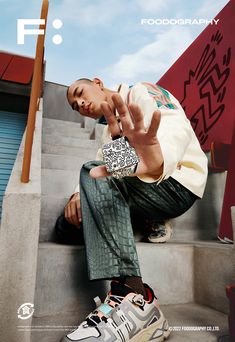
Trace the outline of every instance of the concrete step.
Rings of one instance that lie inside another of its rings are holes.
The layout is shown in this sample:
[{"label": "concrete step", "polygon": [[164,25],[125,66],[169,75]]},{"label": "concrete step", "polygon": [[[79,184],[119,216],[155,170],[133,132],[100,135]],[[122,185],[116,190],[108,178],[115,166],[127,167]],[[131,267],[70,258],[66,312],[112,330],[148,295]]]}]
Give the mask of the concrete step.
[{"label": "concrete step", "polygon": [[[87,156],[80,157],[78,156],[63,155],[51,154],[43,153],[42,156],[42,168],[50,169],[69,170],[80,170],[81,165],[83,165],[86,161],[87,163]],[[93,158],[94,154],[92,154]]]},{"label": "concrete step", "polygon": [[[39,316],[83,310],[91,310],[92,301],[87,303],[88,295],[91,287],[95,290],[98,285],[105,290],[99,294],[105,296],[107,281],[97,281],[89,282],[86,269],[85,250],[83,246],[72,246],[60,245],[53,243],[40,243],[39,247],[35,304],[37,315]],[[188,244],[172,244],[157,246],[146,243],[137,243],[137,248],[143,277],[144,281],[148,283],[153,287],[163,304],[175,304],[192,302],[194,299],[193,285],[194,287],[193,262],[194,250],[192,245]],[[82,292],[82,298],[78,295]]]},{"label": "concrete step", "polygon": [[[235,242],[235,206],[232,206],[231,209],[231,215],[233,230],[233,239]],[[235,263],[235,260],[234,261]]]},{"label": "concrete step", "polygon": [[72,137],[77,138],[81,138],[90,139],[90,133],[85,130],[84,128],[80,128],[63,126],[61,127],[56,127],[58,128],[50,127],[43,127],[42,131],[43,135],[46,134],[60,136]]},{"label": "concrete step", "polygon": [[63,155],[71,156],[75,156],[83,158],[86,157],[87,161],[92,160],[94,160],[96,155],[97,149],[92,145],[91,147],[88,143],[85,147],[79,146],[80,147],[75,147],[59,145],[54,145],[42,143],[42,153],[52,154]]},{"label": "concrete step", "polygon": [[37,317],[51,315],[60,313],[77,312],[80,310],[84,313],[93,307],[93,299],[96,295],[96,291],[102,294],[106,294],[107,289],[105,281],[89,282],[86,269],[85,251],[83,246],[73,246],[61,245],[53,243],[40,243],[39,247],[37,273],[37,282],[35,296],[35,314]]},{"label": "concrete step", "polygon": [[43,135],[46,134],[52,135],[78,138],[85,138],[90,139],[90,133],[88,129],[82,128],[80,123],[76,123],[68,121],[57,120],[53,119],[48,119],[44,118],[43,120],[43,124],[42,131]]},{"label": "concrete step", "polygon": [[42,139],[42,143],[45,144],[56,145],[60,145],[72,147],[95,148],[93,149],[97,150],[97,142],[94,140],[87,139],[83,138],[76,138],[63,136],[57,135],[43,134]]},{"label": "concrete step", "polygon": [[173,233],[172,240],[175,241],[206,240],[212,240],[217,239],[217,231],[219,226],[222,207],[224,190],[226,178],[226,173],[214,173],[209,175],[204,195],[201,200],[197,200],[191,208],[184,214],[177,218],[172,221],[173,229]]},{"label": "concrete step", "polygon": [[[171,333],[167,341],[174,342],[214,342],[218,341],[223,342],[229,342],[227,316],[224,314],[204,306],[193,303],[188,304],[168,305],[162,305],[161,308],[170,325]],[[62,337],[71,331],[77,328],[78,324],[82,322],[90,311],[87,311],[83,314],[75,313],[71,314],[71,313],[65,315],[61,314],[47,317],[33,317],[32,327],[31,342],[59,342]],[[18,324],[21,325],[23,330],[26,325],[24,321]],[[92,297],[92,293],[89,293],[88,298]],[[209,331],[212,327],[216,331]],[[200,331],[191,329],[201,329]]]},{"label": "concrete step", "polygon": [[70,197],[79,181],[79,174],[78,170],[72,171],[66,170],[46,169],[42,169],[42,194],[45,195],[51,195],[61,197]]},{"label": "concrete step", "polygon": [[[194,301],[226,313],[228,312],[228,302],[225,293],[225,285],[235,282],[232,261],[232,248],[216,243],[171,243],[158,245],[147,243],[137,242],[137,248],[143,279],[152,286],[162,304],[178,304],[189,303]],[[87,302],[87,298],[92,297],[97,286],[100,288],[99,295],[104,296],[107,289],[107,281],[88,281],[86,268],[85,251],[84,246],[70,246],[51,243],[40,243],[39,247],[35,301],[36,315],[41,316],[70,312],[82,312],[91,310],[92,301]]]},{"label": "concrete step", "polygon": [[44,117],[43,120],[43,128],[51,128],[56,130],[57,129],[72,128],[81,129],[81,123],[69,121],[69,120],[67,121],[59,119],[53,119]]},{"label": "concrete step", "polygon": [[201,304],[209,306],[217,310],[227,313],[229,312],[228,300],[225,294],[225,286],[231,284],[235,284],[235,251],[233,245],[223,244],[218,241],[216,242],[207,243],[200,242],[196,243],[194,253],[194,271],[195,301]]},{"label": "concrete step", "polygon": [[54,231],[54,227],[57,219],[59,215],[63,212],[65,206],[68,201],[70,196],[66,197],[62,197],[45,195],[43,197],[42,195],[41,208],[40,224],[39,241],[42,242],[51,241],[55,241]]}]

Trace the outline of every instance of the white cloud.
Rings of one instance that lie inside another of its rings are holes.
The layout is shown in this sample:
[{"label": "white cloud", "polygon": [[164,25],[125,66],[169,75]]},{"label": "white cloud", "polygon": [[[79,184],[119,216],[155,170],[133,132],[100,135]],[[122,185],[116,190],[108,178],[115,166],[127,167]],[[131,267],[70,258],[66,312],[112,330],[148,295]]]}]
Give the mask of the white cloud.
[{"label": "white cloud", "polygon": [[187,28],[177,27],[175,26],[166,31],[157,35],[155,41],[143,47],[133,54],[123,54],[116,63],[103,70],[102,73],[110,84],[114,84],[123,82],[132,83],[139,81],[157,81],[168,69],[184,51],[189,46],[193,39],[189,29]]},{"label": "white cloud", "polygon": [[54,7],[51,11],[51,16],[60,18],[64,20],[68,19],[72,24],[78,26],[78,25],[89,26],[95,26],[99,25],[106,26],[110,24],[116,16],[117,17],[124,10],[119,1],[113,0],[98,0],[92,3],[85,0],[76,1],[74,0],[63,0],[59,5]]},{"label": "white cloud", "polygon": [[170,1],[164,0],[147,0],[145,1],[141,0],[137,0],[136,3],[143,11],[148,12],[158,12],[163,10],[167,8],[168,6],[168,2]]},{"label": "white cloud", "polygon": [[218,1],[205,0],[207,1],[203,1],[202,5],[200,6],[196,12],[196,16],[202,18],[206,18],[210,19],[215,17],[228,2],[227,0],[216,0]]}]

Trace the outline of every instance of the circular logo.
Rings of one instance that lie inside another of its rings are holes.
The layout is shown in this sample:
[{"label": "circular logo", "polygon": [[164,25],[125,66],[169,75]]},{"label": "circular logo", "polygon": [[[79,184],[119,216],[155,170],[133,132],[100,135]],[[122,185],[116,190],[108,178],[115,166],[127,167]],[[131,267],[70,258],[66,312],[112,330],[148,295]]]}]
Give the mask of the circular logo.
[{"label": "circular logo", "polygon": [[18,312],[18,317],[19,319],[23,319],[24,320],[29,318],[33,315],[34,311],[34,304],[30,303],[25,303],[21,305],[18,309],[17,314]]}]

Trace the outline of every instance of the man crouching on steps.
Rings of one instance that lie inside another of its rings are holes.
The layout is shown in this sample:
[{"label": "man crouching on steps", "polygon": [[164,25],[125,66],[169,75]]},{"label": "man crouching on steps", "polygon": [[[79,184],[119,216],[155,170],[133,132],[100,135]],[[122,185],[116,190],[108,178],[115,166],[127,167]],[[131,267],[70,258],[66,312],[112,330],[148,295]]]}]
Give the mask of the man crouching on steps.
[{"label": "man crouching on steps", "polygon": [[171,218],[181,215],[191,207],[195,200],[202,197],[207,179],[207,160],[179,102],[167,91],[159,86],[146,83],[139,83],[133,86],[121,85],[117,92],[105,88],[101,80],[79,79],[68,88],[67,96],[71,107],[82,115],[97,119],[105,116],[107,124],[104,129],[102,143],[106,144],[117,138],[124,137],[135,151],[139,159],[134,168],[130,168],[128,173],[108,173],[103,161],[102,149],[97,152],[97,161],[86,162],[83,166],[80,174],[80,188],[70,201],[65,210],[66,221],[78,226],[82,221],[89,275],[90,280],[111,279],[111,288],[103,304],[96,296],[97,309],[87,316],[77,329],[63,338],[63,342],[80,341],[86,342],[103,341],[162,341],[169,336],[168,323],[160,309],[152,289],[142,281],[130,217],[131,210],[136,210],[153,222],[153,230],[148,239],[153,242],[168,234],[165,222]]}]

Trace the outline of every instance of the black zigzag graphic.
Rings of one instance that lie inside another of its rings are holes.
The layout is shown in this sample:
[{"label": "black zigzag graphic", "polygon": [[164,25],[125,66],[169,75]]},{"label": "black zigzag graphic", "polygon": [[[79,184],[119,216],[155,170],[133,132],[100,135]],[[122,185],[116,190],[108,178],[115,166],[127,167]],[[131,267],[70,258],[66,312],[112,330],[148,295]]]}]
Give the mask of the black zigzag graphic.
[{"label": "black zigzag graphic", "polygon": [[[226,84],[230,74],[231,47],[228,47],[223,56],[222,61],[218,60],[216,51],[217,51],[219,45],[223,39],[222,33],[218,31],[211,36],[211,42],[206,45],[196,66],[196,68],[189,70],[188,78],[184,83],[184,93],[182,101],[181,99],[181,104],[188,116],[202,146],[207,141],[209,133],[212,128],[218,121],[222,115],[225,109],[225,104],[223,103],[226,93]],[[192,104],[192,97],[196,100]]]}]

